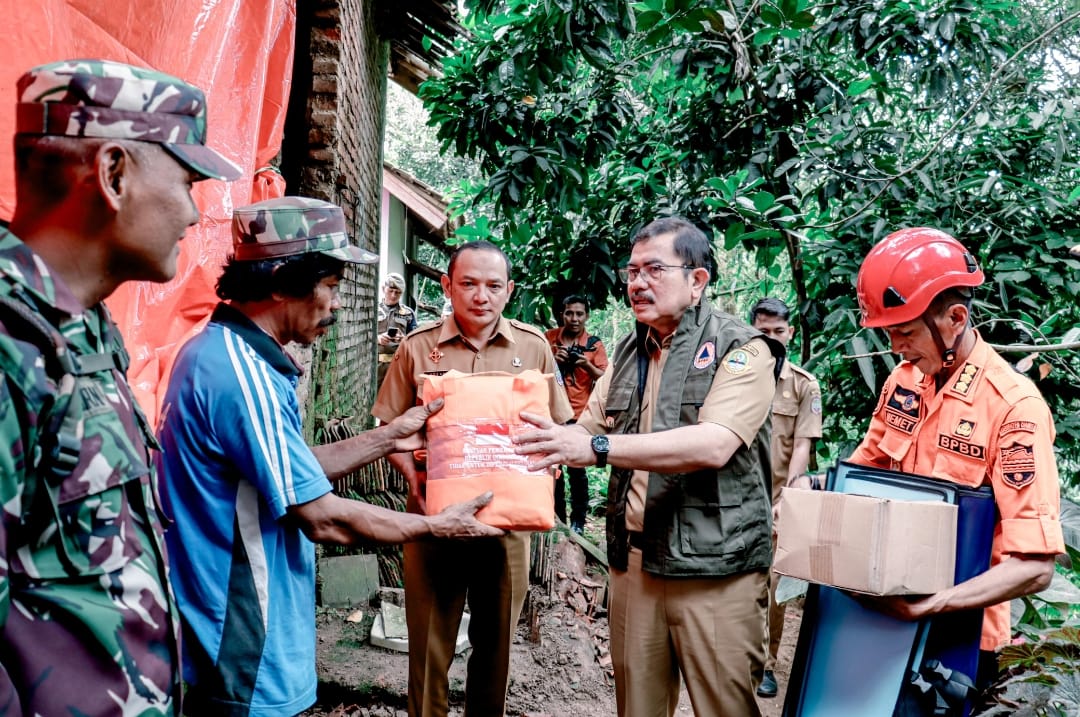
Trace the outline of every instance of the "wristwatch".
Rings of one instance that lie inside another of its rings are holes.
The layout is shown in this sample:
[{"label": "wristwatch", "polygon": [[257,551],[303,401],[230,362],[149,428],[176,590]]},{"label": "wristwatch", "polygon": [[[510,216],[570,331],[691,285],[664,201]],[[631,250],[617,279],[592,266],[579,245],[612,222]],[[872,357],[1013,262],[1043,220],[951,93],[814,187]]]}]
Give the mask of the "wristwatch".
[{"label": "wristwatch", "polygon": [[607,436],[603,434],[592,435],[591,442],[591,446],[596,456],[596,466],[603,469],[607,464],[608,455],[610,448],[610,442]]}]

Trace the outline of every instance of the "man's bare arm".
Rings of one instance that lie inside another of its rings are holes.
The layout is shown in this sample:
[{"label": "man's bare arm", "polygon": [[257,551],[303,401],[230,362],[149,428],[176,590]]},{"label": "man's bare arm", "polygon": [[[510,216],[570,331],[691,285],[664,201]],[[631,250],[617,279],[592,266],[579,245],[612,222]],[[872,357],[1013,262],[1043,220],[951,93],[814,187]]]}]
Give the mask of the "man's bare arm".
[{"label": "man's bare arm", "polygon": [[480,537],[505,535],[505,531],[476,521],[475,513],[491,501],[493,495],[490,491],[470,501],[453,505],[436,515],[429,516],[400,512],[340,497],[330,492],[313,501],[289,508],[288,515],[297,522],[307,537],[314,542],[345,545],[368,541],[383,543],[402,543],[430,537],[447,538]]},{"label": "man's bare arm", "polygon": [[333,481],[345,476],[365,465],[390,454],[409,451],[422,447],[423,441],[419,433],[429,416],[441,409],[444,402],[440,399],[427,404],[411,408],[393,421],[362,433],[354,437],[329,444],[311,447],[313,452],[329,479]]}]

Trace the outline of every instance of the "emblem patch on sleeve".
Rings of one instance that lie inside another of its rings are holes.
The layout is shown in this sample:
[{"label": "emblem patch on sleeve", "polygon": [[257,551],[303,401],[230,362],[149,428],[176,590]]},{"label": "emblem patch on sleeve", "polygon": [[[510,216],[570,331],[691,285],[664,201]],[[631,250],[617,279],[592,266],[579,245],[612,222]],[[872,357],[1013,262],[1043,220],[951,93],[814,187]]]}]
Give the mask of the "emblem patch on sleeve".
[{"label": "emblem patch on sleeve", "polygon": [[735,349],[727,354],[723,359],[722,366],[727,373],[734,375],[739,375],[745,372],[749,369],[749,355],[744,349]]},{"label": "emblem patch on sleeve", "polygon": [[1019,444],[1000,447],[1000,459],[1004,482],[1015,488],[1021,488],[1033,482],[1035,475],[1035,465],[1034,447]]}]

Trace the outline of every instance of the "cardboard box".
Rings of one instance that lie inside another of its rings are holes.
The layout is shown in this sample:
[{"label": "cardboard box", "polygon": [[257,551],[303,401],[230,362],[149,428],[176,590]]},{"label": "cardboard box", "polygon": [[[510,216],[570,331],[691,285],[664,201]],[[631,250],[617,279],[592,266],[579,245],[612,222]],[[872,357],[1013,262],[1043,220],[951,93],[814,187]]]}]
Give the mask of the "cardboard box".
[{"label": "cardboard box", "polygon": [[773,568],[778,573],[844,589],[875,595],[930,594],[954,585],[957,507],[948,503],[895,500],[840,493],[785,488],[781,495],[777,528],[778,540]]}]

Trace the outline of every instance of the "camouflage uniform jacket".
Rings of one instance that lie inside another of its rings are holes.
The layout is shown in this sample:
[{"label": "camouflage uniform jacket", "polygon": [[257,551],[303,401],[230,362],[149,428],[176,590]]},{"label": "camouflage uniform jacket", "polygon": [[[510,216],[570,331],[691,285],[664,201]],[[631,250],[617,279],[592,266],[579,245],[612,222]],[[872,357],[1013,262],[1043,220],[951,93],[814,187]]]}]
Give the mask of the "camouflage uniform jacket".
[{"label": "camouflage uniform jacket", "polygon": [[[104,305],[84,310],[61,282],[52,277],[42,260],[10,232],[0,228],[0,294],[26,307],[63,337],[66,349],[43,351],[41,338],[9,311],[0,316],[0,437],[7,449],[0,458],[0,715],[171,715],[179,709],[178,616],[167,578],[162,525],[148,451],[154,440],[125,380],[126,352]],[[68,461],[48,458],[58,436],[76,439],[60,452]],[[77,416],[76,430],[58,430],[57,417]],[[49,370],[65,352],[75,372]]]}]

